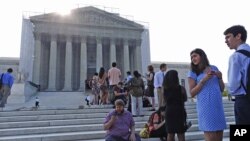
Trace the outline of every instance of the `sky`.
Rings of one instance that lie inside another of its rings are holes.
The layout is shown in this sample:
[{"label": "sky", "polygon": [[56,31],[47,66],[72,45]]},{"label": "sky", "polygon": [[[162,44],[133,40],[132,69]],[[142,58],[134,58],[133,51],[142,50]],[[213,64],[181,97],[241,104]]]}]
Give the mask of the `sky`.
[{"label": "sky", "polygon": [[144,23],[149,28],[150,36],[151,61],[166,62],[183,62],[190,63],[190,52],[196,48],[200,48],[205,51],[211,64],[217,66],[223,74],[224,81],[227,82],[227,76],[228,58],[234,52],[226,46],[223,33],[229,26],[241,24],[250,32],[250,18],[249,5],[247,0],[9,0],[7,1],[1,1],[0,10],[0,16],[2,19],[0,23],[0,39],[1,43],[0,52],[0,57],[19,57],[20,55],[21,32],[22,24],[22,17],[28,13],[41,12],[45,12],[47,13],[56,11],[64,13],[70,9],[91,5],[111,11],[118,12],[123,16],[140,23]]}]

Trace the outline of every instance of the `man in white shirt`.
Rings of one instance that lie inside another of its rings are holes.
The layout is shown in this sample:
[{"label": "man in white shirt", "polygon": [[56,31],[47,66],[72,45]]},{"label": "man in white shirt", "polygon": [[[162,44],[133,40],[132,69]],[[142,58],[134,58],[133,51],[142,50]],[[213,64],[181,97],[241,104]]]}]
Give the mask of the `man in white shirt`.
[{"label": "man in white shirt", "polygon": [[248,87],[249,75],[247,71],[250,63],[250,60],[248,56],[241,53],[239,52],[241,51],[249,53],[250,52],[250,48],[249,44],[246,43],[247,37],[247,32],[244,26],[240,25],[233,25],[224,31],[225,38],[225,42],[229,48],[230,49],[235,50],[235,52],[231,55],[229,59],[228,76],[228,91],[230,95],[235,97],[234,109],[235,115],[235,119],[236,125],[250,125],[250,114],[249,110],[250,106],[250,98],[249,100],[250,95],[248,92],[247,94]]},{"label": "man in white shirt", "polygon": [[113,89],[121,80],[121,73],[120,68],[119,70],[116,66],[116,62],[113,62],[112,64],[112,68],[109,69],[108,72],[109,86],[110,90],[109,97],[109,101],[111,101],[114,97]]},{"label": "man in white shirt", "polygon": [[158,98],[158,107],[166,106],[165,105],[166,103],[165,102],[163,92],[163,88],[162,86],[164,78],[165,73],[167,69],[167,65],[164,63],[163,62],[160,66],[160,70],[159,71],[155,73],[154,80],[154,86],[156,90]]}]

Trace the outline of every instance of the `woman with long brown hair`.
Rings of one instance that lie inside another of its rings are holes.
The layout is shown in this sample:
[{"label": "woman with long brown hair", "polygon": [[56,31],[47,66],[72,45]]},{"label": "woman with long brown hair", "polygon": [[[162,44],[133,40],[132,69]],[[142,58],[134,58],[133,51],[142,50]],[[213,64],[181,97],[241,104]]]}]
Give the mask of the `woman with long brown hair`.
[{"label": "woman with long brown hair", "polygon": [[107,104],[108,102],[108,93],[107,80],[106,82],[107,78],[107,73],[106,73],[104,68],[102,67],[101,66],[98,77],[98,81],[100,89],[100,95],[99,93],[100,97],[100,104]]},{"label": "woman with long brown hair", "polygon": [[222,78],[222,74],[216,66],[210,64],[206,54],[202,49],[197,48],[190,52],[191,62],[191,69],[188,74],[188,78],[190,93],[192,97],[197,97],[197,107],[196,105],[198,116],[198,121],[199,129],[204,132],[204,136],[206,141],[222,141],[223,137],[223,130],[226,129],[226,122],[225,118],[223,105],[222,100],[222,92],[224,89],[224,83]]}]

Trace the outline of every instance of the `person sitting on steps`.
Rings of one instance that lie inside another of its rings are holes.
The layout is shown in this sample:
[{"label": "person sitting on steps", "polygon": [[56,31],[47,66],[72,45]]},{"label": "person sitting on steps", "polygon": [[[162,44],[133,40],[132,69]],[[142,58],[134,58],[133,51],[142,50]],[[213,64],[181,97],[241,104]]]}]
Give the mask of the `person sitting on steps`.
[{"label": "person sitting on steps", "polygon": [[167,135],[165,120],[165,106],[160,107],[157,111],[156,111],[152,113],[148,121],[149,131],[150,134],[149,137],[160,137],[161,141],[166,141],[167,137],[168,133]]},{"label": "person sitting on steps", "polygon": [[123,101],[125,104],[126,106],[127,102],[127,98],[128,92],[127,91],[123,86],[123,82],[119,82],[114,88],[114,101],[113,99],[112,104],[114,104],[114,102],[118,99],[124,100]]}]

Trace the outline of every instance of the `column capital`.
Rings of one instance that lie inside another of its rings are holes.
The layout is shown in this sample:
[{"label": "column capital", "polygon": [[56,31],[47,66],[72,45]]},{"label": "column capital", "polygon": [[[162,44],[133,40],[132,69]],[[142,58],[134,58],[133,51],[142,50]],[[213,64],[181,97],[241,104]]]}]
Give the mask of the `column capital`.
[{"label": "column capital", "polygon": [[102,37],[96,37],[97,44],[98,43],[102,43]]},{"label": "column capital", "polygon": [[66,37],[66,41],[67,41],[71,42],[72,40],[72,35],[67,35]]},{"label": "column capital", "polygon": [[110,44],[115,44],[116,42],[116,38],[110,38]]},{"label": "column capital", "polygon": [[41,33],[35,32],[34,33],[35,40],[40,40],[41,38]]},{"label": "column capital", "polygon": [[140,45],[141,43],[141,39],[136,39],[136,45]]},{"label": "column capital", "polygon": [[82,36],[80,37],[81,41],[82,42],[86,43],[87,41],[87,36]]},{"label": "column capital", "polygon": [[51,36],[51,41],[56,41],[57,40],[57,36],[58,35],[54,34],[49,35]]},{"label": "column capital", "polygon": [[129,39],[127,38],[123,38],[123,44],[125,45],[129,45]]}]

